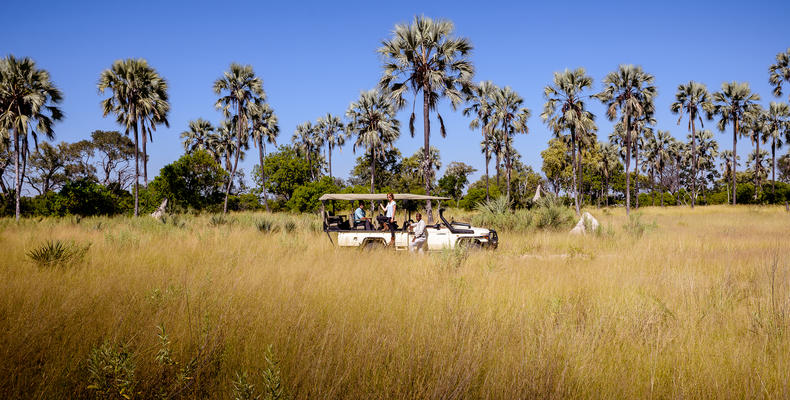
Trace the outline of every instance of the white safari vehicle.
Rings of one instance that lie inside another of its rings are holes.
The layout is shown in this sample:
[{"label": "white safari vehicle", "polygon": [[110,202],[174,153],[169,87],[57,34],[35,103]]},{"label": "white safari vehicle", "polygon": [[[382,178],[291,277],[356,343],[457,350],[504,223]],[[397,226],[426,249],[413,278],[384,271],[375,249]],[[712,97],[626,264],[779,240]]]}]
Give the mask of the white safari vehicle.
[{"label": "white safari vehicle", "polygon": [[[353,212],[358,201],[362,200],[367,203],[375,201],[386,201],[386,194],[325,194],[320,197],[323,220],[323,228],[332,243],[342,247],[353,247],[365,249],[372,249],[386,246],[391,241],[391,233],[383,222],[387,219],[380,215],[374,218],[369,215],[373,229],[367,228],[364,223],[354,221]],[[427,239],[425,244],[428,250],[450,249],[460,246],[475,248],[496,249],[498,245],[498,236],[496,231],[492,229],[473,227],[468,223],[452,221],[448,222],[444,217],[440,202],[449,198],[443,197],[409,194],[394,194],[399,215],[403,210],[413,210],[416,203],[428,200],[439,201],[439,220],[435,224],[426,226]],[[411,211],[409,211],[405,221],[396,221],[395,250],[407,250],[413,235],[408,229],[410,223],[414,222],[411,218]],[[353,201],[352,211],[351,215],[335,215],[335,201]],[[326,207],[327,201],[331,202],[331,212]],[[336,243],[332,238],[336,234]]]}]

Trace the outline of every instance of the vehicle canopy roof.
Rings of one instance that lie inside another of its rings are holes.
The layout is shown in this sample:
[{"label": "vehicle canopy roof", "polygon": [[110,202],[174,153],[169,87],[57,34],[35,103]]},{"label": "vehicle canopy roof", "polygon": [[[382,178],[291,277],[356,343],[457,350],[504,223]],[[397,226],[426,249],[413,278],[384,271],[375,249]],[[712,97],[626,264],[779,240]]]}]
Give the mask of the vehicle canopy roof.
[{"label": "vehicle canopy roof", "polygon": [[[335,200],[353,201],[358,200],[362,200],[366,201],[371,200],[386,200],[388,195],[384,193],[376,194],[336,193],[328,193],[323,195],[319,199],[320,201]],[[394,193],[395,200],[450,200],[450,197],[428,196],[426,195],[412,194]]]}]

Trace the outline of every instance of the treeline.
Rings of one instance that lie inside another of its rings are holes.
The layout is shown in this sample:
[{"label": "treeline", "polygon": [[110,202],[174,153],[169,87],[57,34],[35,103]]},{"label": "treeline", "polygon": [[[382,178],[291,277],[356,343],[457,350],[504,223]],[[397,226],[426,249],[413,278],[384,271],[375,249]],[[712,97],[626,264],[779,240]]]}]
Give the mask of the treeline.
[{"label": "treeline", "polygon": [[[542,177],[523,163],[513,141],[516,135],[529,133],[530,110],[516,90],[487,81],[475,82],[471,40],[456,36],[452,22],[416,16],[410,24],[397,24],[391,37],[377,50],[383,61],[380,80],[350,104],[343,117],[329,113],[296,126],[290,144],[267,156],[266,144],[275,146],[280,133],[278,119],[252,66],[234,63],[214,81],[215,106],[223,118],[218,125],[198,117],[181,133],[186,155],[163,169],[149,185],[147,149],[158,127],[167,126],[170,107],[167,81],[143,59],[118,60],[98,75],[102,115],[115,118],[123,133],[113,132],[117,154],[109,164],[97,160],[109,154],[98,147],[100,139],[55,145],[38,143],[39,136],[54,140],[54,124],[62,119],[61,94],[44,69],[39,69],[31,59],[8,56],[0,60],[0,176],[4,214],[55,215],[74,213],[118,213],[147,211],[165,197],[182,210],[251,209],[308,211],[314,209],[318,195],[328,191],[403,191],[452,196],[457,206],[471,208],[478,202],[505,195],[517,207],[528,206],[539,186],[567,199],[579,214],[581,206],[622,203],[627,207],[654,204],[780,203],[788,199],[787,183],[790,178],[790,154],[780,155],[781,148],[790,141],[790,106],[774,101],[764,107],[746,82],[724,82],[719,91],[710,92],[703,83],[692,81],[678,85],[670,110],[678,116],[686,141],[657,128],[655,76],[636,65],[621,65],[604,77],[598,90],[583,67],[556,72],[543,91],[545,102],[539,117],[554,135],[543,152]],[[438,148],[430,145],[432,136],[449,134],[436,104],[444,99],[470,119],[469,129],[481,133],[480,149],[486,170],[479,182],[467,182],[474,168],[464,163],[451,162],[442,177],[435,176],[442,166]],[[418,106],[422,106],[422,149],[406,158],[393,146],[403,129],[396,115],[412,99],[407,131],[414,137]],[[790,82],[790,49],[777,55],[767,72],[775,97],[782,97],[783,86]],[[359,157],[348,181],[335,179],[332,166],[333,152],[348,144]],[[594,113],[589,111],[588,101],[599,101],[606,109],[605,117],[615,126],[602,142]],[[249,189],[239,162],[252,147],[257,148],[258,160]],[[722,151],[705,122],[732,133],[733,150]],[[738,153],[738,140],[746,138],[753,147],[745,158]],[[21,199],[22,185],[30,186],[39,196]],[[3,177],[12,168],[13,182]]]}]

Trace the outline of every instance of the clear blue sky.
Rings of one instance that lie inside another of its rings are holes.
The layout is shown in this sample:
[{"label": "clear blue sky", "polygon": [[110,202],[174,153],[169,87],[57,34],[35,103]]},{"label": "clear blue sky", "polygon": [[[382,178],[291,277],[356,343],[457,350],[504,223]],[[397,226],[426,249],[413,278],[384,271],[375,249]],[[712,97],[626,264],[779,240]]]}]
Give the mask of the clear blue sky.
[{"label": "clear blue sky", "polygon": [[[773,99],[768,82],[768,68],[777,53],[790,47],[790,1],[535,2],[512,3],[443,1],[395,2],[270,2],[258,1],[204,2],[138,1],[122,2],[10,1],[2,6],[5,17],[0,25],[0,55],[31,56],[41,67],[49,70],[55,83],[64,93],[65,120],[55,126],[57,141],[74,141],[89,137],[90,131],[119,129],[112,118],[102,118],[96,84],[99,74],[118,58],[144,57],[169,81],[171,100],[170,128],[159,128],[150,149],[149,170],[152,174],[184,153],[178,136],[190,120],[202,117],[217,123],[222,117],[213,107],[216,98],[210,87],[232,61],[253,65],[280,120],[281,134],[278,143],[288,143],[296,125],[330,112],[341,116],[360,91],[376,86],[382,65],[375,50],[389,36],[395,24],[408,22],[417,14],[453,20],[457,35],[468,37],[474,46],[475,81],[490,80],[501,86],[508,85],[522,95],[532,112],[528,134],[514,141],[525,162],[540,170],[540,155],[551,135],[539,117],[543,105],[542,88],[551,81],[553,72],[582,65],[595,80],[595,90],[600,90],[602,78],[620,64],[638,64],[656,76],[658,128],[670,130],[677,138],[685,138],[686,130],[668,110],[678,84],[692,80],[703,82],[714,92],[725,81],[748,81],[766,104]],[[442,162],[463,161],[483,170],[483,160],[479,149],[480,133],[468,130],[468,119],[445,103],[439,107],[449,131],[446,140],[435,134],[431,142],[440,149]],[[355,157],[349,144],[334,156],[334,174],[347,178]],[[598,116],[599,138],[605,139],[612,130],[601,105],[591,101],[591,110]],[[397,145],[408,156],[423,143],[420,137],[411,138],[405,128]],[[731,132],[715,134],[723,150],[731,147]],[[249,175],[258,156],[252,152],[242,166]],[[401,113],[402,126],[407,127],[408,110]],[[422,131],[419,117],[415,129]]]}]

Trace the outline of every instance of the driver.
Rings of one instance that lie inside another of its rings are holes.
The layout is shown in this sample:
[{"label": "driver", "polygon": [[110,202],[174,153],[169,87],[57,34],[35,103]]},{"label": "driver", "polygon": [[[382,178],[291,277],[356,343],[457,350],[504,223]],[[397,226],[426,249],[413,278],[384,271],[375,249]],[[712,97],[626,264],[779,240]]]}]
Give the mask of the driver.
[{"label": "driver", "polygon": [[417,251],[422,252],[425,243],[427,239],[426,223],[422,218],[421,214],[417,213],[415,217],[417,222],[410,224],[409,231],[414,233],[413,239],[409,243],[409,248],[410,252],[414,252],[416,248]]}]

